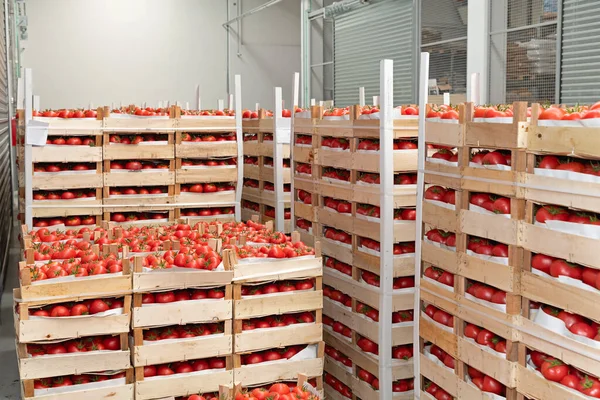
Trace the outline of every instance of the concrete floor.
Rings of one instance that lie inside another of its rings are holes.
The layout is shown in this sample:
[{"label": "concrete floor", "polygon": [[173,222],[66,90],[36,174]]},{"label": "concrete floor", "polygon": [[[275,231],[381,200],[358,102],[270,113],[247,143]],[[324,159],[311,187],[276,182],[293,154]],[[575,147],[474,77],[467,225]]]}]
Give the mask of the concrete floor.
[{"label": "concrete floor", "polygon": [[[12,289],[18,286],[17,273],[19,253],[18,243],[15,236],[12,241],[5,284],[0,305],[0,364],[2,372],[0,375],[0,400],[16,399],[20,399],[19,377],[15,347],[15,336],[12,311],[13,303]],[[17,228],[13,228],[13,233],[18,232]]]}]

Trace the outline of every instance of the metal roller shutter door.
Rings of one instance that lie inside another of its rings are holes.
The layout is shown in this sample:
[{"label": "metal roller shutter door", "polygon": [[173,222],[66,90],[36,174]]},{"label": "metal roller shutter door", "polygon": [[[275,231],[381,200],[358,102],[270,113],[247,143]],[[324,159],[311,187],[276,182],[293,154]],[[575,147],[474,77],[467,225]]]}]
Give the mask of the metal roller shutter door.
[{"label": "metal roller shutter door", "polygon": [[561,69],[561,103],[572,104],[581,103],[586,104],[598,101],[600,89],[600,0],[564,0],[563,5]]},{"label": "metal roller shutter door", "polygon": [[1,5],[2,9],[0,19],[0,269],[0,288],[3,284],[10,241],[10,235],[12,223],[12,210],[11,159],[11,139],[9,127],[9,105],[7,59],[7,40],[5,27],[6,21],[5,6],[7,0],[4,0]]},{"label": "metal roller shutter door", "polygon": [[339,106],[358,104],[358,88],[364,86],[368,105],[372,96],[379,95],[379,60],[391,58],[394,62],[394,103],[398,105],[414,102],[414,86],[416,66],[414,62],[415,43],[413,17],[413,0],[384,0],[354,9],[334,18],[334,105]]}]

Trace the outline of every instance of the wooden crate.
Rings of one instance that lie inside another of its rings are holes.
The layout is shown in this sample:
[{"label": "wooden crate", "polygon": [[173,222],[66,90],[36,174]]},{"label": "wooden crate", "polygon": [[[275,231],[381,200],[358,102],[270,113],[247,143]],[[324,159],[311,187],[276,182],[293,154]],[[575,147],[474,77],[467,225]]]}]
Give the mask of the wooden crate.
[{"label": "wooden crate", "polygon": [[104,187],[118,187],[141,186],[167,186],[175,184],[174,160],[171,161],[172,167],[168,170],[160,170],[160,172],[143,172],[143,170],[138,171],[116,172],[111,172],[110,167],[110,163],[105,164],[104,175]]},{"label": "wooden crate", "polygon": [[237,166],[234,165],[225,167],[207,167],[199,168],[181,167],[181,159],[176,159],[175,182],[180,184],[193,183],[224,182],[237,182]]},{"label": "wooden crate", "polygon": [[85,215],[103,215],[102,206],[103,202],[101,189],[94,189],[97,193],[96,199],[90,199],[54,200],[40,200],[32,202],[32,214],[33,218],[63,217]]},{"label": "wooden crate", "polygon": [[29,400],[77,400],[82,398],[91,399],[98,399],[111,398],[127,400],[134,400],[133,369],[126,370],[125,384],[116,383],[112,386],[90,388],[85,385],[77,390],[64,393],[45,394],[35,395],[33,380],[26,380],[22,382],[21,398]]},{"label": "wooden crate", "polygon": [[131,144],[109,143],[109,133],[105,133],[103,152],[103,160],[120,160],[143,159],[173,159],[175,156],[174,133],[170,133],[166,134],[167,137],[166,144]]},{"label": "wooden crate", "polygon": [[[27,302],[15,303],[15,310],[18,303],[18,310],[15,319],[15,327],[17,339],[20,343],[29,343],[39,341],[57,340],[88,336],[116,334],[129,332],[131,313],[131,295],[120,296],[116,295],[112,297],[124,297],[124,305],[123,314],[100,317],[89,316],[74,318],[31,318],[30,308],[49,304],[47,299],[37,301],[29,299]],[[101,296],[80,295],[69,297],[63,297],[55,303],[61,303],[101,297]],[[14,289],[13,293],[14,299],[21,299],[20,289]],[[110,297],[106,294],[102,297]]]},{"label": "wooden crate", "polygon": [[102,371],[113,371],[131,368],[128,338],[128,333],[120,333],[120,337],[121,349],[116,351],[94,352],[82,352],[57,355],[48,355],[32,357],[27,353],[27,344],[17,342],[17,353],[19,365],[19,373],[21,380],[29,380],[54,377],[66,375],[77,375]]}]

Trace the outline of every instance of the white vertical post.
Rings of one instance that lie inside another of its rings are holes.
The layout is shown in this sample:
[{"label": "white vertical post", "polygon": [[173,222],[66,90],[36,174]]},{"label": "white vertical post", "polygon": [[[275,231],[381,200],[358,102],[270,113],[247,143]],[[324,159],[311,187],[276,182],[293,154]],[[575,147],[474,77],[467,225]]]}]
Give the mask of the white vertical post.
[{"label": "white vertical post", "polygon": [[449,105],[451,104],[450,99],[450,93],[446,92],[447,93],[443,93],[443,104],[445,105]]},{"label": "white vertical post", "polygon": [[40,96],[38,95],[34,95],[33,98],[33,110],[40,111]]},{"label": "white vertical post", "polygon": [[394,265],[393,254],[394,238],[394,168],[393,145],[393,60],[381,60],[380,65],[380,93],[381,97],[380,118],[380,171],[381,176],[380,193],[381,214],[380,223],[381,252],[380,263],[380,285],[381,289],[379,303],[379,322],[380,326],[378,339],[379,351],[379,367],[380,399],[392,399],[392,391],[392,316]]},{"label": "white vertical post", "polygon": [[24,101],[25,92],[24,87],[24,78],[22,77],[18,78],[17,85],[17,109],[23,109],[25,108]]},{"label": "white vertical post", "polygon": [[257,113],[260,109],[260,105],[257,101],[257,103],[255,103],[255,110]]},{"label": "white vertical post", "polygon": [[290,134],[290,162],[291,174],[290,195],[291,199],[290,204],[290,212],[291,216],[290,221],[291,231],[296,230],[296,223],[294,201],[295,197],[294,174],[294,162],[293,164],[294,157],[295,135],[294,131],[295,119],[295,110],[298,105],[299,98],[299,90],[300,74],[296,72],[293,79],[293,108],[291,113]]},{"label": "white vertical post", "polygon": [[380,97],[378,96],[373,96],[372,100],[373,102],[373,106],[379,106],[380,104]]},{"label": "white vertical post", "polygon": [[283,198],[284,191],[283,190],[283,145],[281,142],[281,136],[283,135],[284,123],[282,116],[282,91],[281,87],[275,87],[274,90],[275,104],[275,108],[273,111],[273,132],[274,154],[273,159],[275,199],[275,230],[284,232],[284,214],[285,202]]},{"label": "white vertical post", "polygon": [[218,103],[217,109],[219,110],[223,110],[224,108],[224,100],[219,98]]},{"label": "white vertical post", "polygon": [[[483,103],[487,103],[488,99],[488,94],[489,58],[489,46],[490,38],[489,33],[490,13],[490,4],[493,2],[483,1],[472,1],[468,3],[468,14],[467,35],[469,39],[467,42],[467,77],[470,77],[472,73],[479,73],[484,83],[481,87],[480,99]],[[472,82],[467,78],[467,96],[471,91]],[[499,7],[503,2],[497,1]],[[472,98],[470,101],[475,102]],[[503,18],[498,15],[497,17]]]},{"label": "white vertical post", "polygon": [[189,110],[189,102],[186,102],[185,105],[185,109],[188,110]]},{"label": "white vertical post", "polygon": [[233,94],[229,94],[228,99],[228,109],[231,110],[234,108],[234,96]]},{"label": "white vertical post", "polygon": [[310,100],[310,105],[311,107],[316,105],[316,98],[315,100],[314,98]]},{"label": "white vertical post", "polygon": [[158,108],[163,108],[163,101],[158,101]]},{"label": "white vertical post", "polygon": [[425,160],[427,149],[425,139],[425,111],[428,99],[429,59],[429,53],[422,52],[420,61],[419,88],[419,120],[418,143],[418,161],[416,219],[415,260],[415,294],[414,317],[413,346],[414,373],[415,375],[414,386],[415,393],[421,393],[421,387],[419,354],[420,350],[419,320],[420,312],[420,286],[421,264],[421,243],[423,218],[422,211],[424,191],[424,172]]},{"label": "white vertical post", "polygon": [[467,101],[475,104],[476,105],[480,105],[481,96],[480,87],[480,80],[479,82],[480,77],[479,73],[473,72],[470,77],[470,89],[467,95]]},{"label": "white vertical post", "polygon": [[201,105],[200,88],[200,84],[196,85],[196,110],[201,110]]},{"label": "white vertical post", "polygon": [[27,143],[29,123],[32,119],[33,103],[33,91],[32,70],[29,68],[25,68],[25,75],[23,84],[24,88],[24,101],[25,123],[24,158],[25,202],[25,222],[29,229],[33,228],[32,205],[33,198],[32,187],[32,176],[33,172],[32,155],[32,145]]},{"label": "white vertical post", "polygon": [[94,105],[92,101],[89,102],[89,106],[88,108],[89,110],[93,110],[95,108]]},{"label": "white vertical post", "polygon": [[365,88],[363,87],[359,87],[359,105],[362,107],[366,106],[365,105]]},{"label": "white vertical post", "polygon": [[235,215],[236,221],[241,221],[241,201],[243,186],[243,171],[244,167],[243,160],[243,142],[242,119],[242,109],[241,86],[241,75],[235,75],[234,79],[235,107],[236,138],[237,146],[237,178],[235,198]]}]

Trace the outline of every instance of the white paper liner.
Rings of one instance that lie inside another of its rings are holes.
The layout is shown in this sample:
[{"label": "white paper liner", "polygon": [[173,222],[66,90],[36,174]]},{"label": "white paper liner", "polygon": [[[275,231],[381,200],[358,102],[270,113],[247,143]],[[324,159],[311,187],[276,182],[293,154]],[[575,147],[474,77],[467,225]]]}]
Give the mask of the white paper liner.
[{"label": "white paper liner", "polygon": [[300,228],[297,226],[296,225],[296,230],[297,230],[301,232],[307,233],[312,235],[313,233],[312,227],[308,227],[310,228],[307,230]]},{"label": "white paper liner", "polygon": [[322,146],[323,149],[327,149],[327,151],[340,152],[345,152],[349,153],[350,151],[350,149],[335,148],[327,146]]},{"label": "white paper liner", "polygon": [[206,192],[199,193],[189,192],[181,192],[179,196],[184,197],[191,197],[204,196],[214,194],[234,194],[236,190],[228,190],[230,191],[226,191]]},{"label": "white paper liner", "polygon": [[108,198],[111,199],[137,199],[160,198],[169,197],[169,193],[163,193],[159,194],[150,194],[142,195],[138,194],[132,195],[109,195]]},{"label": "white paper liner", "polygon": [[442,201],[428,199],[424,199],[424,201],[437,206],[440,207],[452,210],[456,210],[456,208],[455,204],[446,203]]},{"label": "white paper liner", "polygon": [[552,316],[542,311],[543,312],[538,312],[536,316],[533,320],[534,323],[538,324],[551,331],[579,342],[595,348],[600,350],[600,341],[593,340],[584,336],[574,334],[571,332],[569,330],[561,319]]},{"label": "white paper liner", "polygon": [[470,338],[469,338],[465,336],[463,339],[477,346],[482,350],[487,352],[497,357],[501,358],[506,359],[506,354],[504,353],[498,352],[493,349],[490,348],[490,347],[478,344],[474,339]]},{"label": "white paper liner", "polygon": [[[43,389],[34,389],[34,397],[43,396],[48,396],[62,394],[79,391],[97,389],[109,387],[120,386],[126,385],[126,379],[124,376],[123,378],[111,379],[104,381],[96,382],[92,382],[85,384]],[[89,392],[88,395],[92,395]]]},{"label": "white paper liner", "polygon": [[341,116],[323,116],[322,119],[325,120],[350,120],[350,115],[348,114]]},{"label": "white paper liner", "polygon": [[421,317],[422,317],[429,322],[434,324],[438,327],[448,332],[453,333],[455,333],[454,332],[453,328],[445,325],[443,325],[437,322],[430,317],[423,311],[421,311]]},{"label": "white paper liner", "polygon": [[[169,115],[163,116],[144,116],[136,115],[121,113],[111,113],[109,114],[110,118],[127,119],[169,119]],[[133,128],[130,130],[135,131],[136,129],[137,128]],[[136,130],[144,130],[144,128],[140,128]]]},{"label": "white paper liner", "polygon": [[503,217],[508,219],[512,218],[510,214],[505,214],[495,213],[488,210],[482,207],[469,203],[469,210],[472,211],[477,212],[482,214],[491,215]]},{"label": "white paper liner", "polygon": [[351,250],[352,249],[352,245],[350,244],[346,244],[336,240],[329,239],[325,237],[324,237],[320,240],[323,240],[335,245],[341,246],[343,247]]},{"label": "white paper liner", "polygon": [[499,165],[501,164],[495,165],[490,165],[478,164],[473,162],[469,162],[469,167],[483,169],[487,169],[503,171],[511,171],[511,166],[507,165]]},{"label": "white paper liner", "polygon": [[204,375],[213,373],[226,371],[226,368],[216,368],[214,369],[208,369],[186,373],[182,373],[176,374],[159,376],[147,377],[144,378],[144,381],[149,381],[162,380],[176,378],[183,378],[195,376],[200,375]]},{"label": "white paper liner", "polygon": [[506,397],[492,393],[484,391],[480,389],[474,384],[472,382],[469,376],[467,375],[465,379],[468,384],[473,387],[481,393],[483,399],[502,400],[506,400]]},{"label": "white paper liner", "polygon": [[434,280],[426,276],[423,276],[422,279],[436,286],[449,291],[454,292],[454,288],[453,286],[449,286],[440,282]]},{"label": "white paper liner", "polygon": [[96,197],[84,197],[78,198],[76,197],[72,199],[59,199],[53,200],[55,199],[37,200],[33,200],[32,204],[45,204],[49,206],[66,201],[82,202],[85,201],[97,201]]},{"label": "white paper liner", "polygon": [[544,227],[551,230],[560,232],[589,238],[594,239],[600,239],[600,226],[598,225],[582,224],[564,221],[552,220],[546,220],[546,222],[542,223],[535,221],[533,225]]},{"label": "white paper liner", "polygon": [[[82,281],[94,279],[94,280],[101,279],[105,279],[123,275],[123,272],[114,272],[116,273],[111,273],[96,275],[91,275],[79,277],[72,275],[62,277],[52,278],[41,280],[31,282],[31,285],[41,285],[58,283],[78,281]],[[40,266],[44,264],[50,260],[45,260],[39,263],[37,261],[35,264],[36,266]]]},{"label": "white paper liner", "polygon": [[237,169],[237,165],[227,165],[223,166],[182,166],[181,169],[192,170],[203,170],[224,169]]},{"label": "white paper liner", "polygon": [[587,284],[580,280],[561,275],[558,277],[554,277],[538,269],[532,268],[531,272],[535,275],[554,280],[567,285],[579,288],[580,289],[596,293],[598,293],[597,289]]},{"label": "white paper liner", "polygon": [[259,365],[261,366],[263,365],[274,364],[292,361],[298,361],[305,360],[316,359],[317,357],[318,344],[311,344],[296,354],[292,357],[288,359],[283,359],[271,361],[266,361],[258,364],[244,365],[241,366],[242,370],[244,368],[251,367]]},{"label": "white paper liner", "polygon": [[581,182],[600,183],[600,177],[598,176],[576,172],[559,170],[552,169],[534,168],[534,175],[538,175],[542,176],[551,177],[559,179],[571,180]]},{"label": "white paper liner", "polygon": [[[184,119],[233,119],[236,117],[234,116],[224,116],[226,115],[221,116],[213,115],[183,115],[179,118]],[[254,118],[252,119],[256,119],[258,118]]]},{"label": "white paper liner", "polygon": [[151,168],[149,169],[130,170],[128,169],[112,169],[108,172],[110,173],[158,173],[173,172],[168,169],[164,168]]},{"label": "white paper liner", "polygon": [[496,117],[492,118],[483,118],[484,122],[490,123],[494,123],[509,124],[513,122],[513,117]]},{"label": "white paper liner", "polygon": [[429,359],[439,366],[453,373],[454,373],[454,369],[447,366],[443,363],[444,362],[431,353],[431,345],[427,345],[429,346],[425,346],[423,350],[423,354]]},{"label": "white paper liner", "polygon": [[[110,221],[111,224],[114,224],[118,226],[141,225],[147,225],[152,226],[153,224],[157,224],[169,222],[169,218],[163,218],[159,219],[148,219],[144,220],[130,221],[118,222]],[[158,211],[154,211],[154,213],[159,213]]]},{"label": "white paper liner", "polygon": [[308,174],[304,173],[295,172],[295,176],[302,178],[308,179],[312,179],[312,174]]},{"label": "white paper liner", "polygon": [[[217,271],[225,271],[223,262],[221,262],[216,269],[212,270],[189,268],[173,266],[172,268],[160,269],[154,269],[147,267],[143,267],[143,272],[150,273],[163,273],[167,272],[172,273],[178,273],[185,272],[196,271],[200,273],[209,273]],[[155,254],[155,252],[150,252],[147,254]]]},{"label": "white paper liner", "polygon": [[300,118],[305,119],[313,117],[310,110],[306,110],[308,111],[304,111],[296,112],[294,115],[295,118]]},{"label": "white paper liner", "polygon": [[442,249],[454,252],[456,252],[456,247],[451,247],[441,243],[432,241],[426,237],[424,237],[423,240],[425,242],[432,245]]},{"label": "white paper liner", "polygon": [[115,316],[119,315],[123,315],[124,308],[116,308],[114,309],[110,309],[104,312],[93,314],[77,316],[53,317],[35,316],[33,315],[29,316],[29,319],[54,319],[64,320],[69,319],[73,320],[76,319],[84,319],[95,318]]},{"label": "white paper liner", "polygon": [[[297,290],[286,292],[278,292],[265,294],[253,295],[245,295],[241,296],[242,299],[257,298],[267,298],[280,296],[280,295],[288,293],[298,293],[311,292],[315,291],[315,287],[312,287],[314,288],[303,290]],[[256,286],[264,284],[266,282],[262,282],[252,285],[244,285],[247,286]]]},{"label": "white paper liner", "polygon": [[[370,249],[362,245],[361,245],[359,246],[358,246],[357,250],[365,253],[379,257],[381,256],[381,252]],[[404,254],[394,255],[393,254],[393,258],[396,259],[405,258],[409,258],[414,257],[415,253],[402,253]]]},{"label": "white paper liner", "polygon": [[[37,358],[50,359],[58,359],[66,357],[71,357],[78,354],[102,354],[111,353],[115,351],[120,351],[118,350],[99,350],[89,351],[84,352],[76,353],[68,353],[50,354],[46,354],[39,356],[33,357],[31,354],[27,353],[27,358],[34,358],[39,359]],[[60,339],[62,340],[43,342],[35,342],[35,344],[54,344],[69,341],[73,339]]]},{"label": "white paper liner", "polygon": [[[337,184],[351,185],[350,184],[350,182],[327,177],[321,177],[322,180],[326,182]],[[306,175],[304,174],[298,174],[301,175]],[[308,175],[306,176],[311,176],[309,175]]]},{"label": "white paper liner", "polygon": [[466,250],[467,255],[475,257],[483,260],[492,262],[508,266],[509,261],[509,257],[499,257],[486,255],[478,254],[470,250]]},{"label": "white paper liner", "polygon": [[589,119],[571,120],[538,120],[538,126],[557,127],[600,127],[600,118],[587,118]]},{"label": "white paper liner", "polygon": [[89,170],[70,170],[55,172],[34,172],[33,175],[36,176],[59,176],[80,175],[93,175],[97,174],[95,169],[91,169]]},{"label": "white paper liner", "polygon": [[165,141],[145,141],[135,144],[131,143],[131,144],[118,143],[114,142],[109,142],[109,146],[120,146],[124,147],[129,146],[142,146],[163,145],[168,145],[168,141],[164,140]]},{"label": "white paper liner", "polygon": [[506,313],[506,305],[504,304],[498,304],[487,301],[477,298],[469,293],[465,293],[465,298],[472,301],[487,307]]},{"label": "white paper liner", "polygon": [[[233,140],[225,140],[223,141],[202,141],[198,142],[190,141],[182,141],[181,144],[184,145],[206,146],[222,145],[227,144],[234,143],[237,141]],[[245,141],[248,142],[252,142],[250,141]],[[253,140],[256,141],[258,140]]]},{"label": "white paper liner", "polygon": [[453,167],[458,167],[458,162],[452,162],[444,159],[429,157],[428,158],[427,156],[426,161],[431,163],[445,165]]},{"label": "white paper liner", "polygon": [[81,121],[92,120],[96,120],[96,117],[84,118],[69,118],[53,117],[49,117],[35,116],[37,117],[32,117],[34,120],[48,122],[61,120],[62,121]]},{"label": "white paper liner", "polygon": [[222,337],[226,334],[222,333],[216,333],[214,334],[206,335],[202,336],[198,336],[190,338],[165,339],[160,339],[155,341],[147,340],[143,340],[143,345],[148,345],[148,346],[164,344],[175,343],[180,343],[193,341],[203,339],[207,339],[219,337]]},{"label": "white paper liner", "polygon": [[429,122],[443,123],[454,124],[458,124],[460,120],[456,119],[443,119],[440,117],[435,117],[433,118],[426,118],[426,121]]},{"label": "white paper liner", "polygon": [[312,144],[300,144],[296,143],[295,146],[297,147],[308,148],[312,148]]}]

